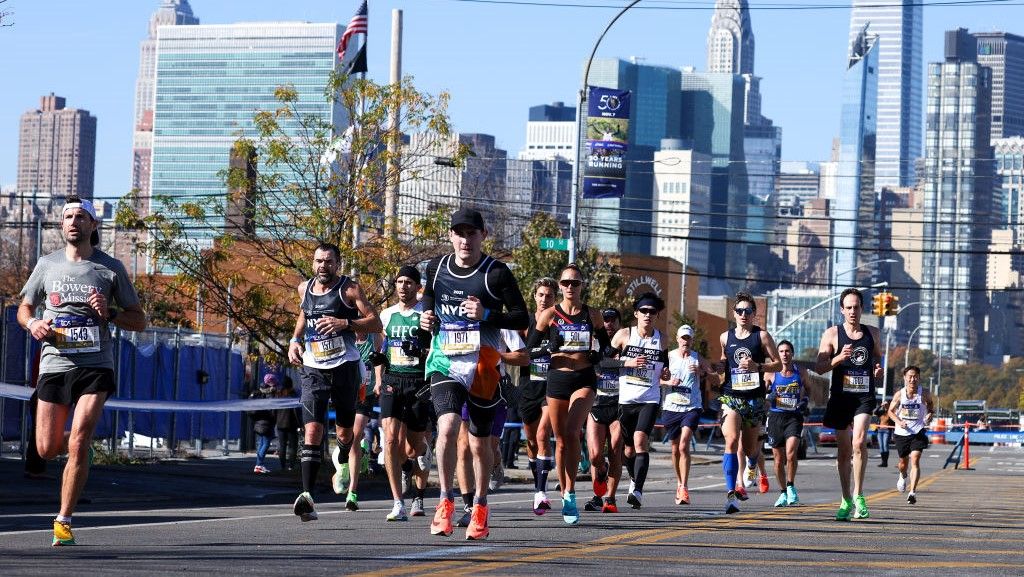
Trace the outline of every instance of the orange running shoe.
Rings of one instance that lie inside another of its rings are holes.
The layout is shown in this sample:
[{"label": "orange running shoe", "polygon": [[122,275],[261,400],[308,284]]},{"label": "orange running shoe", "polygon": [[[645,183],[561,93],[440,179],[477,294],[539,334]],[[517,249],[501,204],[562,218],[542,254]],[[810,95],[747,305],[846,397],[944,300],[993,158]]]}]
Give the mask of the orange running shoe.
[{"label": "orange running shoe", "polygon": [[683,487],[682,485],[677,483],[677,487],[675,495],[675,505],[679,505],[684,503],[682,495]]},{"label": "orange running shoe", "polygon": [[476,504],[472,507],[471,520],[466,532],[466,540],[481,540],[486,539],[489,535],[488,518],[489,520],[489,509],[487,505]]},{"label": "orange running shoe", "polygon": [[759,491],[763,494],[768,492],[770,488],[769,483],[768,477],[765,475],[760,475],[759,480]]},{"label": "orange running shoe", "polygon": [[681,488],[680,504],[686,505],[690,503],[690,496],[688,490],[685,486]]},{"label": "orange running shoe", "polygon": [[442,497],[436,508],[435,513],[430,529],[432,535],[437,535],[450,536],[453,531],[452,519],[454,514],[454,501]]},{"label": "orange running shoe", "polygon": [[617,506],[615,502],[607,499],[606,498],[603,506],[601,511],[604,513],[619,513]]},{"label": "orange running shoe", "polygon": [[749,497],[746,490],[742,486],[738,486],[735,490],[735,497],[741,501],[746,501]]}]

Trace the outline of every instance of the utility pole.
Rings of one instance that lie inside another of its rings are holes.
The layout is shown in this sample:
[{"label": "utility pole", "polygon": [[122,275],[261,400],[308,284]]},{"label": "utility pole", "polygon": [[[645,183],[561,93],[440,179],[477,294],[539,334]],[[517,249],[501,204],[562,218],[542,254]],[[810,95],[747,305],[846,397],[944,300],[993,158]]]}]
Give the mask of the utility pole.
[{"label": "utility pole", "polygon": [[[397,236],[397,212],[398,192],[400,177],[397,159],[400,151],[400,114],[401,98],[395,98],[394,106],[389,112],[388,161],[386,171],[386,180],[384,222],[385,237],[394,240]],[[402,27],[402,9],[393,9],[392,15],[391,55],[390,60],[390,83],[393,90],[400,93],[401,79]]]}]

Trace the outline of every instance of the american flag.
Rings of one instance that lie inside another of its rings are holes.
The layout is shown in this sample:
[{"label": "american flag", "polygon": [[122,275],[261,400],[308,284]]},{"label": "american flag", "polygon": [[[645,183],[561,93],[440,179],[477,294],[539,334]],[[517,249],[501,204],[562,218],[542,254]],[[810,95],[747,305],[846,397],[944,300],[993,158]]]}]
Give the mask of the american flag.
[{"label": "american flag", "polygon": [[337,52],[339,60],[343,61],[345,57],[345,53],[350,37],[356,34],[367,34],[368,30],[368,12],[367,1],[363,0],[359,8],[350,20],[342,36],[337,48]]}]

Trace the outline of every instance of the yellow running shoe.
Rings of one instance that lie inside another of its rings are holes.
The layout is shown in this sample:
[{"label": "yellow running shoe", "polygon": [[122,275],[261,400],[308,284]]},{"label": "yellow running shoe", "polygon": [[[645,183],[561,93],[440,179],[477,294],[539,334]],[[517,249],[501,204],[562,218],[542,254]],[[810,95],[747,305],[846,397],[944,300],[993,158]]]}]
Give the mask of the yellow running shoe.
[{"label": "yellow running shoe", "polygon": [[52,546],[63,546],[76,545],[70,523],[62,521],[54,520],[53,525],[53,533],[54,531]]}]

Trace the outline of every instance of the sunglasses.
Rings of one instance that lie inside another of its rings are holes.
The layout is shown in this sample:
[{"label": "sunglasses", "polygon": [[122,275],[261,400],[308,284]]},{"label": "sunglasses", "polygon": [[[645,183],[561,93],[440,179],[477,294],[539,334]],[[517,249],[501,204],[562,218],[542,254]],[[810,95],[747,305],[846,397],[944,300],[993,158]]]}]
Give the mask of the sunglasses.
[{"label": "sunglasses", "polygon": [[581,286],[583,281],[578,279],[563,279],[558,282],[563,287],[577,287]]},{"label": "sunglasses", "polygon": [[648,308],[647,307],[643,308],[637,309],[639,313],[647,315],[654,315],[658,313],[657,309],[653,308]]},{"label": "sunglasses", "polygon": [[754,308],[735,308],[734,311],[737,315],[744,316],[749,316],[754,314]]}]

